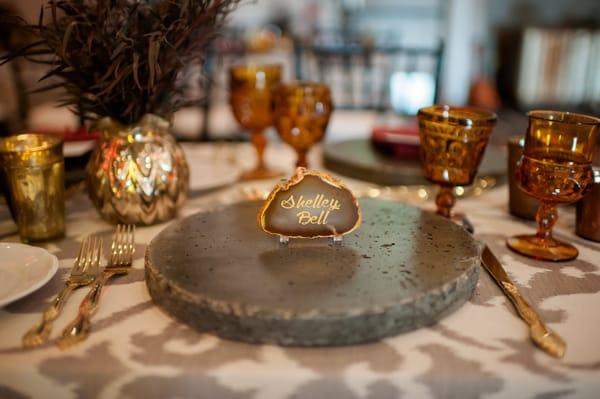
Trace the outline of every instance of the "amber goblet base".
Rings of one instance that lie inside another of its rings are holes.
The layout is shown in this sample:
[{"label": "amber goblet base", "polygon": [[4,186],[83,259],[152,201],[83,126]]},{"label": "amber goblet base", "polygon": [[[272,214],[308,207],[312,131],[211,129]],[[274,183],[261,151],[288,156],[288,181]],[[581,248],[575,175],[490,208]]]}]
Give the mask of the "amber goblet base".
[{"label": "amber goblet base", "polygon": [[574,260],[578,255],[578,250],[571,244],[554,239],[542,238],[535,235],[517,235],[507,239],[507,246],[512,250],[522,255],[539,260],[552,261],[556,262]]},{"label": "amber goblet base", "polygon": [[283,172],[266,168],[262,168],[260,167],[255,169],[244,172],[241,174],[239,179],[242,181],[261,180],[270,179],[279,177],[283,176]]},{"label": "amber goblet base", "polygon": [[258,160],[257,165],[253,170],[246,171],[241,174],[239,179],[242,181],[261,180],[276,178],[285,175],[282,171],[272,169],[266,166],[264,159],[264,152],[267,144],[267,140],[261,128],[253,132],[251,141],[256,151]]},{"label": "amber goblet base", "polygon": [[511,237],[507,239],[507,246],[514,251],[520,254],[534,259],[559,262],[573,260],[578,256],[578,249],[571,244],[554,239],[551,232],[558,216],[555,204],[546,203],[542,203],[536,214],[536,220],[538,224],[538,233],[530,235],[519,235]]}]

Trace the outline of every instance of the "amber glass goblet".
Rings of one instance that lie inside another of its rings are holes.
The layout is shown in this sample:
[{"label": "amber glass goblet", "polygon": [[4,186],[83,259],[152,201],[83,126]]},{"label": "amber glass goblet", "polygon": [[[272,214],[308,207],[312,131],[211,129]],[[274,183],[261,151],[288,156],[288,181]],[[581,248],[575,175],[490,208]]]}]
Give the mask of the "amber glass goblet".
[{"label": "amber glass goblet", "polygon": [[524,191],[541,202],[536,215],[538,229],[536,235],[521,235],[509,238],[507,242],[508,247],[521,254],[536,259],[554,261],[564,261],[576,258],[579,251],[570,244],[552,238],[552,229],[557,219],[556,205],[576,202],[581,198],[592,183],[592,161],[597,133],[600,126],[600,119],[585,115],[554,111],[532,111],[528,113],[529,121],[524,150],[517,172],[517,180]]},{"label": "amber glass goblet", "polygon": [[242,180],[266,179],[281,175],[281,173],[268,169],[264,161],[264,152],[267,142],[264,132],[265,129],[273,124],[271,89],[281,81],[282,69],[280,65],[262,65],[258,66],[238,65],[230,68],[230,103],[235,118],[241,126],[252,131],[252,143],[257,153],[258,161],[256,168],[241,175]]},{"label": "amber glass goblet", "polygon": [[296,166],[307,167],[307,153],[312,146],[323,139],[333,109],[333,105],[329,88],[323,84],[308,82],[297,82],[278,86],[274,91],[274,124],[282,140],[294,148],[297,154],[297,161]]},{"label": "amber glass goblet", "polygon": [[441,186],[436,199],[437,213],[450,219],[452,209],[455,203],[454,190],[455,186],[465,186],[471,184],[475,176],[497,118],[495,113],[480,109],[468,107],[456,107],[444,105],[436,105],[419,109],[418,115],[420,134],[420,155],[426,179]]}]

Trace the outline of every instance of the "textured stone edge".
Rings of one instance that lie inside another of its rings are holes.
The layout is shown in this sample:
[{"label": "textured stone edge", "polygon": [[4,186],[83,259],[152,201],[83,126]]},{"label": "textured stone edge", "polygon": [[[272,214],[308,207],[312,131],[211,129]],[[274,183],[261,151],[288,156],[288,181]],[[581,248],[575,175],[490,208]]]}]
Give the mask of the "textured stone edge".
[{"label": "textured stone edge", "polygon": [[[283,310],[267,312],[250,308],[241,304],[232,304],[224,303],[207,298],[193,299],[187,292],[172,284],[150,264],[147,249],[145,259],[145,272],[146,284],[154,303],[176,319],[201,332],[212,333],[223,338],[252,343],[270,343],[285,346],[340,346],[374,341],[436,323],[437,321],[458,309],[471,297],[476,287],[480,271],[480,257],[468,259],[473,264],[463,275],[411,301],[410,300],[383,307],[359,309],[354,315],[331,315],[317,309],[299,316]],[[458,289],[465,293],[455,298],[450,294]]]}]

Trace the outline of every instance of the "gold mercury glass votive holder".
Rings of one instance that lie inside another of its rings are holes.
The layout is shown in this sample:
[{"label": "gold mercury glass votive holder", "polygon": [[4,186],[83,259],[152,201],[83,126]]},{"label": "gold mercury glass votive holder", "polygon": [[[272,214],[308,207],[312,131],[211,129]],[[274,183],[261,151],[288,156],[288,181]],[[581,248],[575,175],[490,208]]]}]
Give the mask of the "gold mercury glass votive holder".
[{"label": "gold mercury glass votive holder", "polygon": [[16,223],[22,241],[29,242],[48,240],[64,236],[65,230],[65,196],[64,161],[62,147],[63,143],[62,138],[50,135],[34,134],[21,134],[0,139],[0,158],[2,166],[2,177],[7,196],[7,200]]}]

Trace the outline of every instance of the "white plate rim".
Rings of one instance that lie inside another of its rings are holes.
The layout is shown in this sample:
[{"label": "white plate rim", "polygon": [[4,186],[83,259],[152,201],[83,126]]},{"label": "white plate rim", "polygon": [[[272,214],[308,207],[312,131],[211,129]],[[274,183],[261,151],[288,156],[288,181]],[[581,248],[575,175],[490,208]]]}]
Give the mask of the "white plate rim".
[{"label": "white plate rim", "polygon": [[19,243],[0,242],[0,249],[17,246],[31,250],[31,249],[35,250],[41,254],[40,256],[48,256],[51,261],[51,264],[49,269],[45,276],[27,288],[6,298],[0,300],[0,308],[1,308],[22,298],[34,292],[43,286],[58,272],[59,262],[57,257],[46,250],[41,248]]}]

